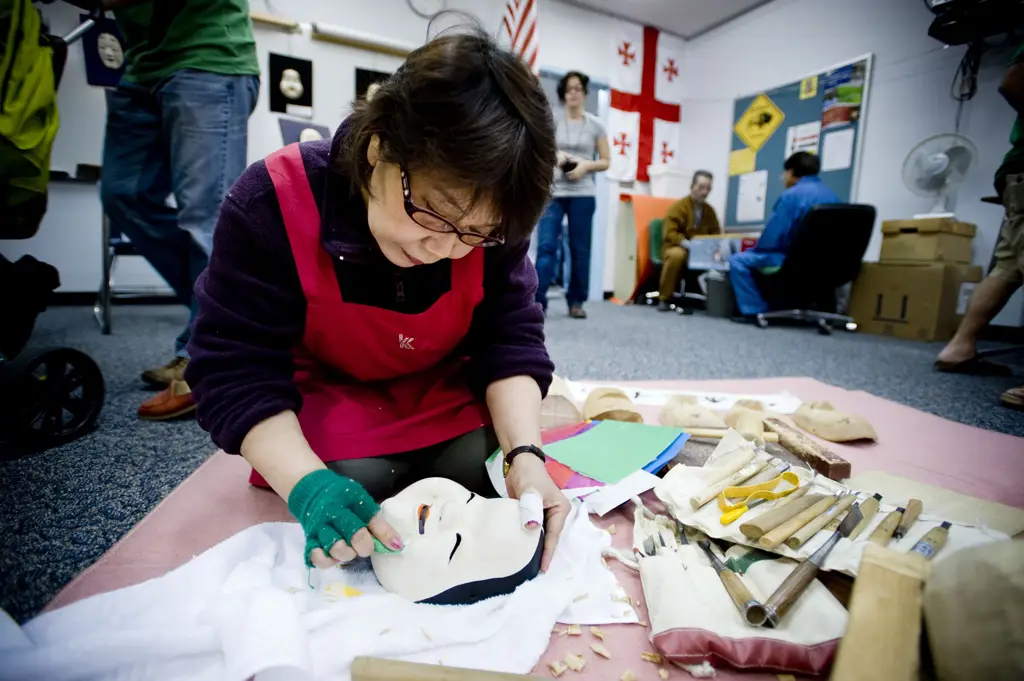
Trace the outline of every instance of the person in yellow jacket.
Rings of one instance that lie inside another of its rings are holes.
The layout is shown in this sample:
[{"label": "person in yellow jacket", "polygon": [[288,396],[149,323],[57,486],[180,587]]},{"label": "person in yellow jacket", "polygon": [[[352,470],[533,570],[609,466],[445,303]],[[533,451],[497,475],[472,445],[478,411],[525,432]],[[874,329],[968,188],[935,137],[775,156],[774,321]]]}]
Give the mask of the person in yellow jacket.
[{"label": "person in yellow jacket", "polygon": [[689,195],[673,204],[664,218],[663,227],[663,241],[661,249],[662,268],[660,278],[658,311],[669,311],[669,300],[678,289],[687,267],[689,242],[694,236],[716,234],[723,232],[714,208],[705,202],[712,188],[713,176],[709,171],[699,170],[694,174]]}]

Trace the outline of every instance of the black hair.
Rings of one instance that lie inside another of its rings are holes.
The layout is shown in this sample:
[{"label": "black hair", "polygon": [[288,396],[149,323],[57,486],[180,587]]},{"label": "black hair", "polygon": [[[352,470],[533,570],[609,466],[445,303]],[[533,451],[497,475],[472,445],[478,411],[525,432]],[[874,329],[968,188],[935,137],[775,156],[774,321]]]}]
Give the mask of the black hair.
[{"label": "black hair", "polygon": [[417,602],[422,603],[440,605],[467,605],[493,597],[511,593],[522,584],[534,578],[539,574],[544,545],[544,531],[540,530],[538,534],[538,545],[534,555],[525,567],[511,575],[475,581],[454,586],[441,593]]},{"label": "black hair", "polygon": [[584,95],[589,94],[589,77],[581,72],[575,71],[570,71],[563,76],[559,81],[557,85],[556,91],[560,102],[564,103],[566,91],[569,79],[573,77],[579,79]]},{"label": "black hair", "polygon": [[818,175],[820,171],[820,160],[817,155],[803,151],[799,151],[787,158],[784,164],[784,170],[790,171],[794,177],[800,178],[810,176]]},{"label": "black hair", "polygon": [[556,162],[555,130],[551,110],[540,83],[522,60],[500,46],[475,22],[457,32],[446,31],[409,54],[402,66],[369,99],[357,101],[347,123],[348,128],[342,148],[333,162],[334,168],[368,193],[373,169],[366,156],[373,135],[379,137],[381,161],[401,165],[408,173],[427,172],[454,186],[471,192],[472,207],[482,200],[492,203],[501,221],[499,231],[509,243],[528,239],[550,197],[552,172]]},{"label": "black hair", "polygon": [[713,175],[710,171],[704,170],[697,170],[694,174],[691,183],[691,187],[697,183],[698,179],[702,177],[706,177],[709,181],[713,182]]}]

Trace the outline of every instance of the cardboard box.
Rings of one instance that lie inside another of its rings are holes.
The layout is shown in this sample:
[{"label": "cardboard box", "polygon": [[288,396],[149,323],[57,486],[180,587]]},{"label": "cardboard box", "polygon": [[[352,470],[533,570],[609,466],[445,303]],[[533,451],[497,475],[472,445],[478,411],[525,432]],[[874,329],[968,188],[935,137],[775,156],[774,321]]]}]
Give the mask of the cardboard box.
[{"label": "cardboard box", "polygon": [[978,266],[950,264],[915,264],[899,265],[880,263],[865,263],[853,286],[849,312],[863,332],[913,340],[932,341],[945,341],[952,337],[966,309],[967,302],[974,287],[982,278],[982,268]]},{"label": "cardboard box", "polygon": [[945,218],[928,218],[930,219],[892,220],[883,222],[882,231],[883,236],[879,261],[883,263],[898,262],[941,262],[970,264],[972,260],[971,255],[971,248],[976,229],[976,225]]}]

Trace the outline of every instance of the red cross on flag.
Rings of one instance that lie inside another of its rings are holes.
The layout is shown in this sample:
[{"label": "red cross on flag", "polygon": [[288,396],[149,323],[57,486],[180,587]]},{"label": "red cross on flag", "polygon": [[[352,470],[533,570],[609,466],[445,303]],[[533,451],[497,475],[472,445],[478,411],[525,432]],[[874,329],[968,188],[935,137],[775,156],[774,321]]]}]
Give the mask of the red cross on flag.
[{"label": "red cross on flag", "polygon": [[614,67],[611,76],[611,109],[608,126],[611,161],[607,177],[622,181],[634,180],[649,181],[648,166],[654,164],[679,165],[678,135],[682,94],[681,71],[681,40],[661,33],[655,28],[622,23],[613,35]]}]

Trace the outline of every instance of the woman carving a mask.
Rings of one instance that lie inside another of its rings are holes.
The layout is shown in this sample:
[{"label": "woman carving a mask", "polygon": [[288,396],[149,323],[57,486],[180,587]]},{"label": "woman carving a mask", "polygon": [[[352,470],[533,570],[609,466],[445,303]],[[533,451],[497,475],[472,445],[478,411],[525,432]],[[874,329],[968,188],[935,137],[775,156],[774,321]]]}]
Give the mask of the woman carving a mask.
[{"label": "woman carving a mask", "polygon": [[[531,233],[549,199],[556,151],[553,117],[542,88],[524,63],[481,30],[445,33],[409,54],[406,62],[369,97],[358,101],[332,138],[288,146],[249,167],[222,205],[214,255],[195,286],[199,312],[192,329],[185,377],[197,407],[198,422],[225,452],[242,455],[254,470],[250,482],[280,494],[305,531],[307,564],[326,569],[385,548],[401,551],[409,541],[408,554],[374,556],[382,584],[419,601],[463,584],[513,576],[530,564],[542,540],[541,569],[549,564],[571,507],[548,473],[541,448],[540,407],[554,370],[544,344],[543,314],[534,301],[538,278],[528,256]],[[545,526],[525,532],[521,523],[479,519],[476,506],[507,519],[530,489],[544,500],[537,517]],[[482,501],[495,493],[484,463],[500,447],[509,501]],[[403,490],[421,479],[449,478],[428,486],[437,501],[406,502]],[[304,85],[296,72],[285,70],[278,86],[289,99],[300,98]],[[420,504],[426,508],[422,535],[418,524]],[[422,561],[439,569],[413,569]]]}]

